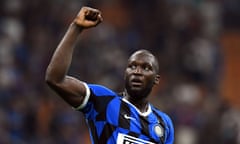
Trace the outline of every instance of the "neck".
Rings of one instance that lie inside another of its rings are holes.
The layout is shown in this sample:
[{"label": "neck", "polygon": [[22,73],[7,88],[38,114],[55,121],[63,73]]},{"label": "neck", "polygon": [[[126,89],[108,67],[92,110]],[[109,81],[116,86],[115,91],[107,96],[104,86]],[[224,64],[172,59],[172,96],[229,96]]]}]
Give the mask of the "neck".
[{"label": "neck", "polygon": [[135,96],[130,96],[130,95],[126,90],[123,94],[123,98],[125,99],[131,103],[137,108],[139,109],[139,111],[143,113],[147,111],[148,109],[148,101],[146,97],[139,96],[133,95]]}]

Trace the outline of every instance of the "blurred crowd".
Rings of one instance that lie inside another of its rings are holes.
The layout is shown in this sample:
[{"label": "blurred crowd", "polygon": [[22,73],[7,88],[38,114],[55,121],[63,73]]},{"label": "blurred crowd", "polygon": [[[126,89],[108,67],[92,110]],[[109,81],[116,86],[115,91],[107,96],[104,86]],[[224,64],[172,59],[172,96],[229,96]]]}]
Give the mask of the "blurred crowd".
[{"label": "blurred crowd", "polygon": [[240,110],[233,107],[221,96],[220,87],[224,66],[224,56],[218,37],[228,28],[240,29],[240,2],[236,0],[153,0],[149,1],[143,0],[100,0],[96,1],[78,0],[1,0],[0,5],[0,136],[0,144],[90,144],[88,131],[81,113],[74,110],[48,88],[44,80],[45,70],[56,47],[73,19],[82,6],[89,6],[101,9],[105,21],[97,27],[83,32],[77,44],[69,74],[87,82],[101,84],[120,92],[123,90],[123,75],[128,56],[137,49],[149,49],[159,58],[161,79],[160,85],[155,88],[150,99],[152,103],[170,115],[174,123],[176,144],[240,144]]}]

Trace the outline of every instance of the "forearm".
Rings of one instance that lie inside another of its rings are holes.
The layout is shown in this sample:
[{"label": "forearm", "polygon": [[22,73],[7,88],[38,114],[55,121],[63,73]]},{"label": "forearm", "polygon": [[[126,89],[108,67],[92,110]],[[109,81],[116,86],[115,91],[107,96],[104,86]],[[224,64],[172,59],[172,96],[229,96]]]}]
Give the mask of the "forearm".
[{"label": "forearm", "polygon": [[69,68],[71,64],[74,48],[77,41],[79,34],[83,31],[81,30],[86,29],[97,26],[103,20],[101,16],[101,12],[99,10],[87,7],[82,7],[78,14],[73,21],[73,22],[69,27],[66,33],[59,44],[54,53],[47,69],[45,79],[48,85],[60,96],[68,103],[73,107],[77,107],[83,103],[84,99],[87,94],[87,90],[85,84],[81,81],[73,77],[67,76],[67,73]]},{"label": "forearm", "polygon": [[74,23],[72,23],[69,27],[66,33],[61,41],[58,46],[54,53],[49,65],[47,69],[46,76],[46,80],[49,81],[60,82],[64,79],[67,72],[71,64],[72,58],[73,53],[75,44],[79,35],[82,31],[82,29]]}]

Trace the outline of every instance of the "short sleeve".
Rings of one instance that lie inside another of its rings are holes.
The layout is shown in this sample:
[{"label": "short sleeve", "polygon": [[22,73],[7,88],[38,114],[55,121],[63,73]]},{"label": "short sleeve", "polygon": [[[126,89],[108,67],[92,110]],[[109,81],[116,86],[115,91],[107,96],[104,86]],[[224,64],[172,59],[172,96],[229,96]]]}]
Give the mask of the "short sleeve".
[{"label": "short sleeve", "polygon": [[165,119],[167,123],[167,134],[165,142],[165,144],[173,144],[174,142],[174,128],[173,123],[169,116],[167,115],[165,115]]},{"label": "short sleeve", "polygon": [[90,89],[86,83],[83,83],[85,87],[86,91],[86,95],[85,96],[82,104],[76,108],[74,109],[76,110],[80,110],[84,107],[85,107],[90,97]]},{"label": "short sleeve", "polygon": [[77,110],[82,111],[85,117],[85,118],[90,119],[94,119],[97,114],[99,114],[99,112],[103,112],[107,105],[108,105],[109,101],[110,100],[117,96],[115,92],[114,92],[110,89],[101,85],[91,84],[86,84],[86,96],[83,102],[78,108]]}]

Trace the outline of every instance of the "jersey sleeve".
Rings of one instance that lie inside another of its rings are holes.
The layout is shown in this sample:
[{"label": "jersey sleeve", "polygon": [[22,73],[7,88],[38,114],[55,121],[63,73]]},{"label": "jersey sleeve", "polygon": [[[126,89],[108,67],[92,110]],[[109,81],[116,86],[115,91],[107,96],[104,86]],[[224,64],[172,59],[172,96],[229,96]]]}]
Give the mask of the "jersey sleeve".
[{"label": "jersey sleeve", "polygon": [[96,116],[97,111],[99,111],[102,107],[106,107],[107,103],[107,99],[109,99],[109,97],[113,97],[117,94],[108,88],[101,85],[91,84],[85,84],[86,90],[86,94],[85,99],[84,99],[82,104],[76,109],[80,111],[81,111],[87,119],[91,119]]},{"label": "jersey sleeve", "polygon": [[174,142],[174,128],[173,123],[169,116],[165,114],[165,118],[167,126],[167,136],[166,134],[165,144],[173,144]]},{"label": "jersey sleeve", "polygon": [[86,95],[85,96],[82,104],[76,108],[75,109],[75,110],[79,110],[83,109],[86,105],[90,97],[90,90],[89,86],[85,83],[83,83],[85,87],[86,91]]}]

